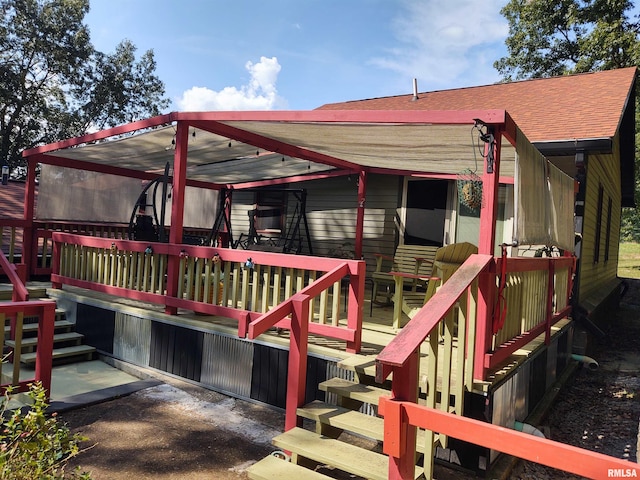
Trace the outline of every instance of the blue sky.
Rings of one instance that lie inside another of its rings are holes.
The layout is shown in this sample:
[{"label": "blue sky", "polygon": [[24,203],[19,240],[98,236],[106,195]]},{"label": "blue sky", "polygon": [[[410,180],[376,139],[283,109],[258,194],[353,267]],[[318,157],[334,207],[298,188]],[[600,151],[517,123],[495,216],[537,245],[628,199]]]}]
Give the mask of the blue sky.
[{"label": "blue sky", "polygon": [[506,53],[504,43],[509,27],[498,11],[507,1],[447,0],[283,0],[91,0],[91,12],[84,18],[90,29],[92,42],[99,50],[111,53],[122,39],[130,39],[138,48],[138,54],[153,48],[157,64],[157,74],[164,81],[167,95],[172,101],[171,111],[225,110],[312,109],[326,103],[411,93],[413,78],[417,78],[420,92],[492,83],[500,79],[491,64]]}]

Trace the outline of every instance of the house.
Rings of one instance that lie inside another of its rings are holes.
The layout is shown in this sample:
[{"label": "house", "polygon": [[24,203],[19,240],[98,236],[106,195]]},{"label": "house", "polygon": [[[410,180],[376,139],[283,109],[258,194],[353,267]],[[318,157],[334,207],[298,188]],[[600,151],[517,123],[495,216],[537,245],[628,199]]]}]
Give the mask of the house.
[{"label": "house", "polygon": [[[154,368],[229,394],[287,409],[286,429],[295,432],[305,400],[326,399],[318,385],[336,375],[356,380],[359,375],[373,376],[381,385],[392,376],[392,399],[416,403],[419,389],[429,405],[510,428],[525,420],[571,362],[575,329],[569,301],[573,284],[575,231],[582,233],[581,264],[576,283],[581,304],[590,312],[620,291],[615,275],[620,208],[632,201],[633,184],[623,180],[633,163],[635,69],[327,105],[309,112],[176,112],[24,151],[28,166],[23,226],[25,258],[51,258],[51,294],[93,346],[111,360]],[[479,248],[399,333],[379,324],[368,326],[364,317],[365,279],[374,267],[374,253],[392,254],[401,243],[441,246],[462,242],[472,243]],[[474,470],[486,471],[498,456],[495,450],[430,436],[424,469],[435,455]],[[402,478],[414,467],[415,453],[410,450],[415,429],[401,427],[410,437],[389,463],[390,478]],[[307,239],[295,248],[301,255],[285,254],[274,239],[293,222]],[[601,94],[594,112],[568,101],[569,92],[582,99]],[[35,163],[41,163],[40,208],[34,209]],[[574,226],[575,179],[584,173],[577,197],[584,205]],[[135,237],[143,217],[159,239]],[[353,259],[331,258],[330,253],[351,248]],[[208,225],[213,225],[202,243],[190,241]],[[243,244],[245,237],[266,236],[269,241]],[[553,246],[552,256],[538,259],[536,251]],[[464,188],[470,182],[482,184],[482,193]],[[419,388],[417,372],[428,380]],[[560,97],[546,105],[553,91]]]},{"label": "house", "polygon": [[[620,281],[617,277],[618,250],[621,207],[635,207],[635,96],[637,68],[631,67],[622,69],[475,87],[420,93],[322,105],[321,110],[427,110],[497,108],[506,109],[534,146],[553,163],[578,182],[575,212],[575,232],[579,239],[574,252],[579,258],[579,269],[575,282],[574,301],[597,318],[599,310],[605,313],[620,292]],[[401,193],[409,204],[399,204],[398,208],[410,209],[412,187],[408,184]],[[507,234],[504,241],[511,242]]]}]

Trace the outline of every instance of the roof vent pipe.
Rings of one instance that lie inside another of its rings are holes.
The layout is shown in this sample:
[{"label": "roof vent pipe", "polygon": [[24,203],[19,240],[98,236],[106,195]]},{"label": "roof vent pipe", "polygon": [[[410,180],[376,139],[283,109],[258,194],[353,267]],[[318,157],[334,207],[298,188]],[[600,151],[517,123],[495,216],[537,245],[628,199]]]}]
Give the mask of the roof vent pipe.
[{"label": "roof vent pipe", "polygon": [[418,93],[417,78],[414,78],[413,81],[413,96],[412,101],[414,101],[418,100]]}]

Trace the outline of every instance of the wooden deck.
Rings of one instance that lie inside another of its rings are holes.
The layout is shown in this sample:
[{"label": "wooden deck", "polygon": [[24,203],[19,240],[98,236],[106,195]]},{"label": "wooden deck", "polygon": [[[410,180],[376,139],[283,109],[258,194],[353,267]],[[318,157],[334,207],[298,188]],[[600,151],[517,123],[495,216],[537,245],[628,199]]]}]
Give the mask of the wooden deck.
[{"label": "wooden deck", "polygon": [[[199,314],[186,310],[179,310],[177,315],[166,315],[162,306],[150,303],[113,296],[108,294],[65,285],[62,290],[51,289],[51,284],[47,282],[29,282],[27,286],[32,299],[48,294],[55,298],[61,295],[70,300],[108,309],[114,309],[114,304],[118,305],[118,310],[130,314],[172,323],[233,336],[237,335],[237,321],[223,317]],[[375,358],[399,331],[392,326],[394,311],[393,303],[387,306],[374,305],[370,311],[370,289],[366,289],[366,300],[363,310],[362,350],[358,356],[346,352],[346,342],[314,335],[309,335],[309,352],[322,357],[332,358],[344,366],[371,377],[375,377]],[[517,351],[504,362],[489,372],[488,382],[474,382],[474,391],[478,393],[486,393],[492,385],[500,382],[527,359],[536,349],[544,343],[544,333],[527,346]],[[259,337],[262,342],[283,347],[289,347],[289,338],[288,331],[271,329]],[[0,301],[8,301],[11,297],[11,285],[0,284]],[[561,320],[552,329],[552,335],[558,333],[569,324],[571,320]],[[420,370],[425,372],[428,360],[425,343],[421,355]],[[406,325],[410,318],[403,314],[401,326]]]}]

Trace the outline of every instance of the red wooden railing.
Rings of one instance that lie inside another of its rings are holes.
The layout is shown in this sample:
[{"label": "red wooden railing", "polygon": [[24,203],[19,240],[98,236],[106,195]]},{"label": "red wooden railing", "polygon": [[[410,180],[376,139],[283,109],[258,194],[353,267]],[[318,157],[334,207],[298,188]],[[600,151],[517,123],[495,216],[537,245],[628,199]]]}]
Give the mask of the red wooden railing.
[{"label": "red wooden railing", "polygon": [[[365,262],[361,261],[281,254],[276,253],[163,243],[153,243],[83,236],[56,232],[53,236],[53,271],[51,278],[53,286],[71,285],[141,301],[164,305],[168,313],[174,313],[180,308],[238,320],[238,335],[245,338],[251,321],[259,319],[268,309],[276,308],[282,313],[288,297],[301,292],[312,292],[323,297],[308,314],[308,318],[315,320],[309,323],[309,332],[327,337],[345,341],[347,350],[353,352],[360,351],[364,285]],[[337,316],[340,309],[340,285],[344,279],[348,292],[346,298],[346,326]],[[333,272],[328,282],[326,275],[321,281],[315,280],[317,272]],[[284,315],[277,327],[288,328],[289,324]]]},{"label": "red wooden railing", "polygon": [[[37,381],[41,382],[48,397],[51,390],[51,377],[55,310],[56,304],[52,301],[28,301],[28,291],[22,280],[26,271],[9,262],[4,253],[0,250],[0,265],[5,273],[9,278],[13,287],[13,301],[9,303],[0,303],[0,345],[4,345],[5,339],[5,328],[7,317],[10,322],[9,336],[15,343],[15,347],[8,357],[13,364],[13,369],[10,382],[0,384],[0,391],[3,395],[8,388],[13,393],[26,392],[29,388],[29,384]],[[38,317],[38,340],[36,354],[35,374],[33,378],[20,380],[20,359],[23,321],[25,317]],[[2,369],[0,365],[0,378],[2,378]],[[3,364],[5,359],[1,359]]]},{"label": "red wooden railing", "polygon": [[[249,324],[248,338],[254,339],[274,326],[284,326],[290,329],[290,345],[288,363],[288,375],[286,407],[285,430],[289,430],[297,426],[301,426],[301,419],[297,417],[296,410],[304,404],[305,400],[308,340],[309,329],[309,313],[312,300],[318,297],[321,293],[348,274],[351,276],[350,294],[353,302],[358,298],[363,298],[364,292],[364,282],[360,281],[364,277],[365,271],[364,262],[353,262],[357,270],[351,271],[349,263],[344,262],[270,311],[260,317]],[[362,325],[352,325],[351,331],[360,335]]]},{"label": "red wooden railing", "polygon": [[[400,459],[412,450],[406,444],[411,440],[409,432],[417,427],[447,435],[461,440],[505,453],[523,459],[592,479],[621,478],[637,478],[640,474],[640,466],[636,463],[602,454],[473,419],[454,415],[410,402],[395,400],[384,397],[380,399],[379,413],[384,416],[385,434],[383,451],[393,459]],[[398,473],[389,474],[389,479],[414,479],[412,463],[410,474]]]},{"label": "red wooden railing", "polygon": [[[27,266],[27,275],[51,275],[51,263],[53,250],[52,239],[53,232],[60,232],[114,239],[128,239],[128,224],[118,223],[75,222],[63,221],[34,221],[31,228],[26,230],[32,232],[31,242],[24,242],[25,227],[29,224],[21,219],[0,218],[0,247],[7,255],[10,262],[14,263],[18,260]],[[190,235],[204,237],[208,234],[208,230],[185,227],[184,233]],[[30,245],[31,251],[26,258],[22,257],[26,244]]]},{"label": "red wooden railing", "polygon": [[[496,262],[491,255],[473,255],[465,262],[376,358],[376,381],[381,383],[393,374],[391,399],[395,402],[417,403],[420,347],[429,338],[429,351],[427,379],[427,391],[433,391],[437,383],[438,331],[456,306],[464,303],[475,304],[474,285],[478,285],[477,311],[469,310],[465,315],[467,337],[459,340],[456,348],[464,350],[456,367],[458,388],[466,375],[468,362],[473,365],[473,380],[484,381],[487,370],[508,358],[510,354],[544,332],[549,342],[551,326],[570,313],[569,300],[574,263],[572,258],[523,259],[517,258],[503,258]],[[385,428],[385,444],[390,440],[389,478],[393,480],[414,478],[416,429],[405,417],[396,418],[397,409],[390,413],[394,417]],[[508,335],[502,342],[501,329],[515,325],[509,325],[508,310],[514,310],[518,329],[515,335]],[[433,456],[425,454],[425,476],[429,479],[433,469]],[[532,280],[519,276],[517,281],[512,281],[514,276],[533,275]],[[531,315],[533,320],[524,322],[522,315]],[[435,431],[427,431],[427,439],[433,439]],[[443,373],[442,388],[450,388],[445,383]],[[530,294],[533,299],[522,303]],[[506,287],[511,281],[511,293]],[[403,435],[398,445],[398,435]],[[441,432],[441,437],[446,438],[445,432]],[[446,413],[448,405],[442,408]]]}]

